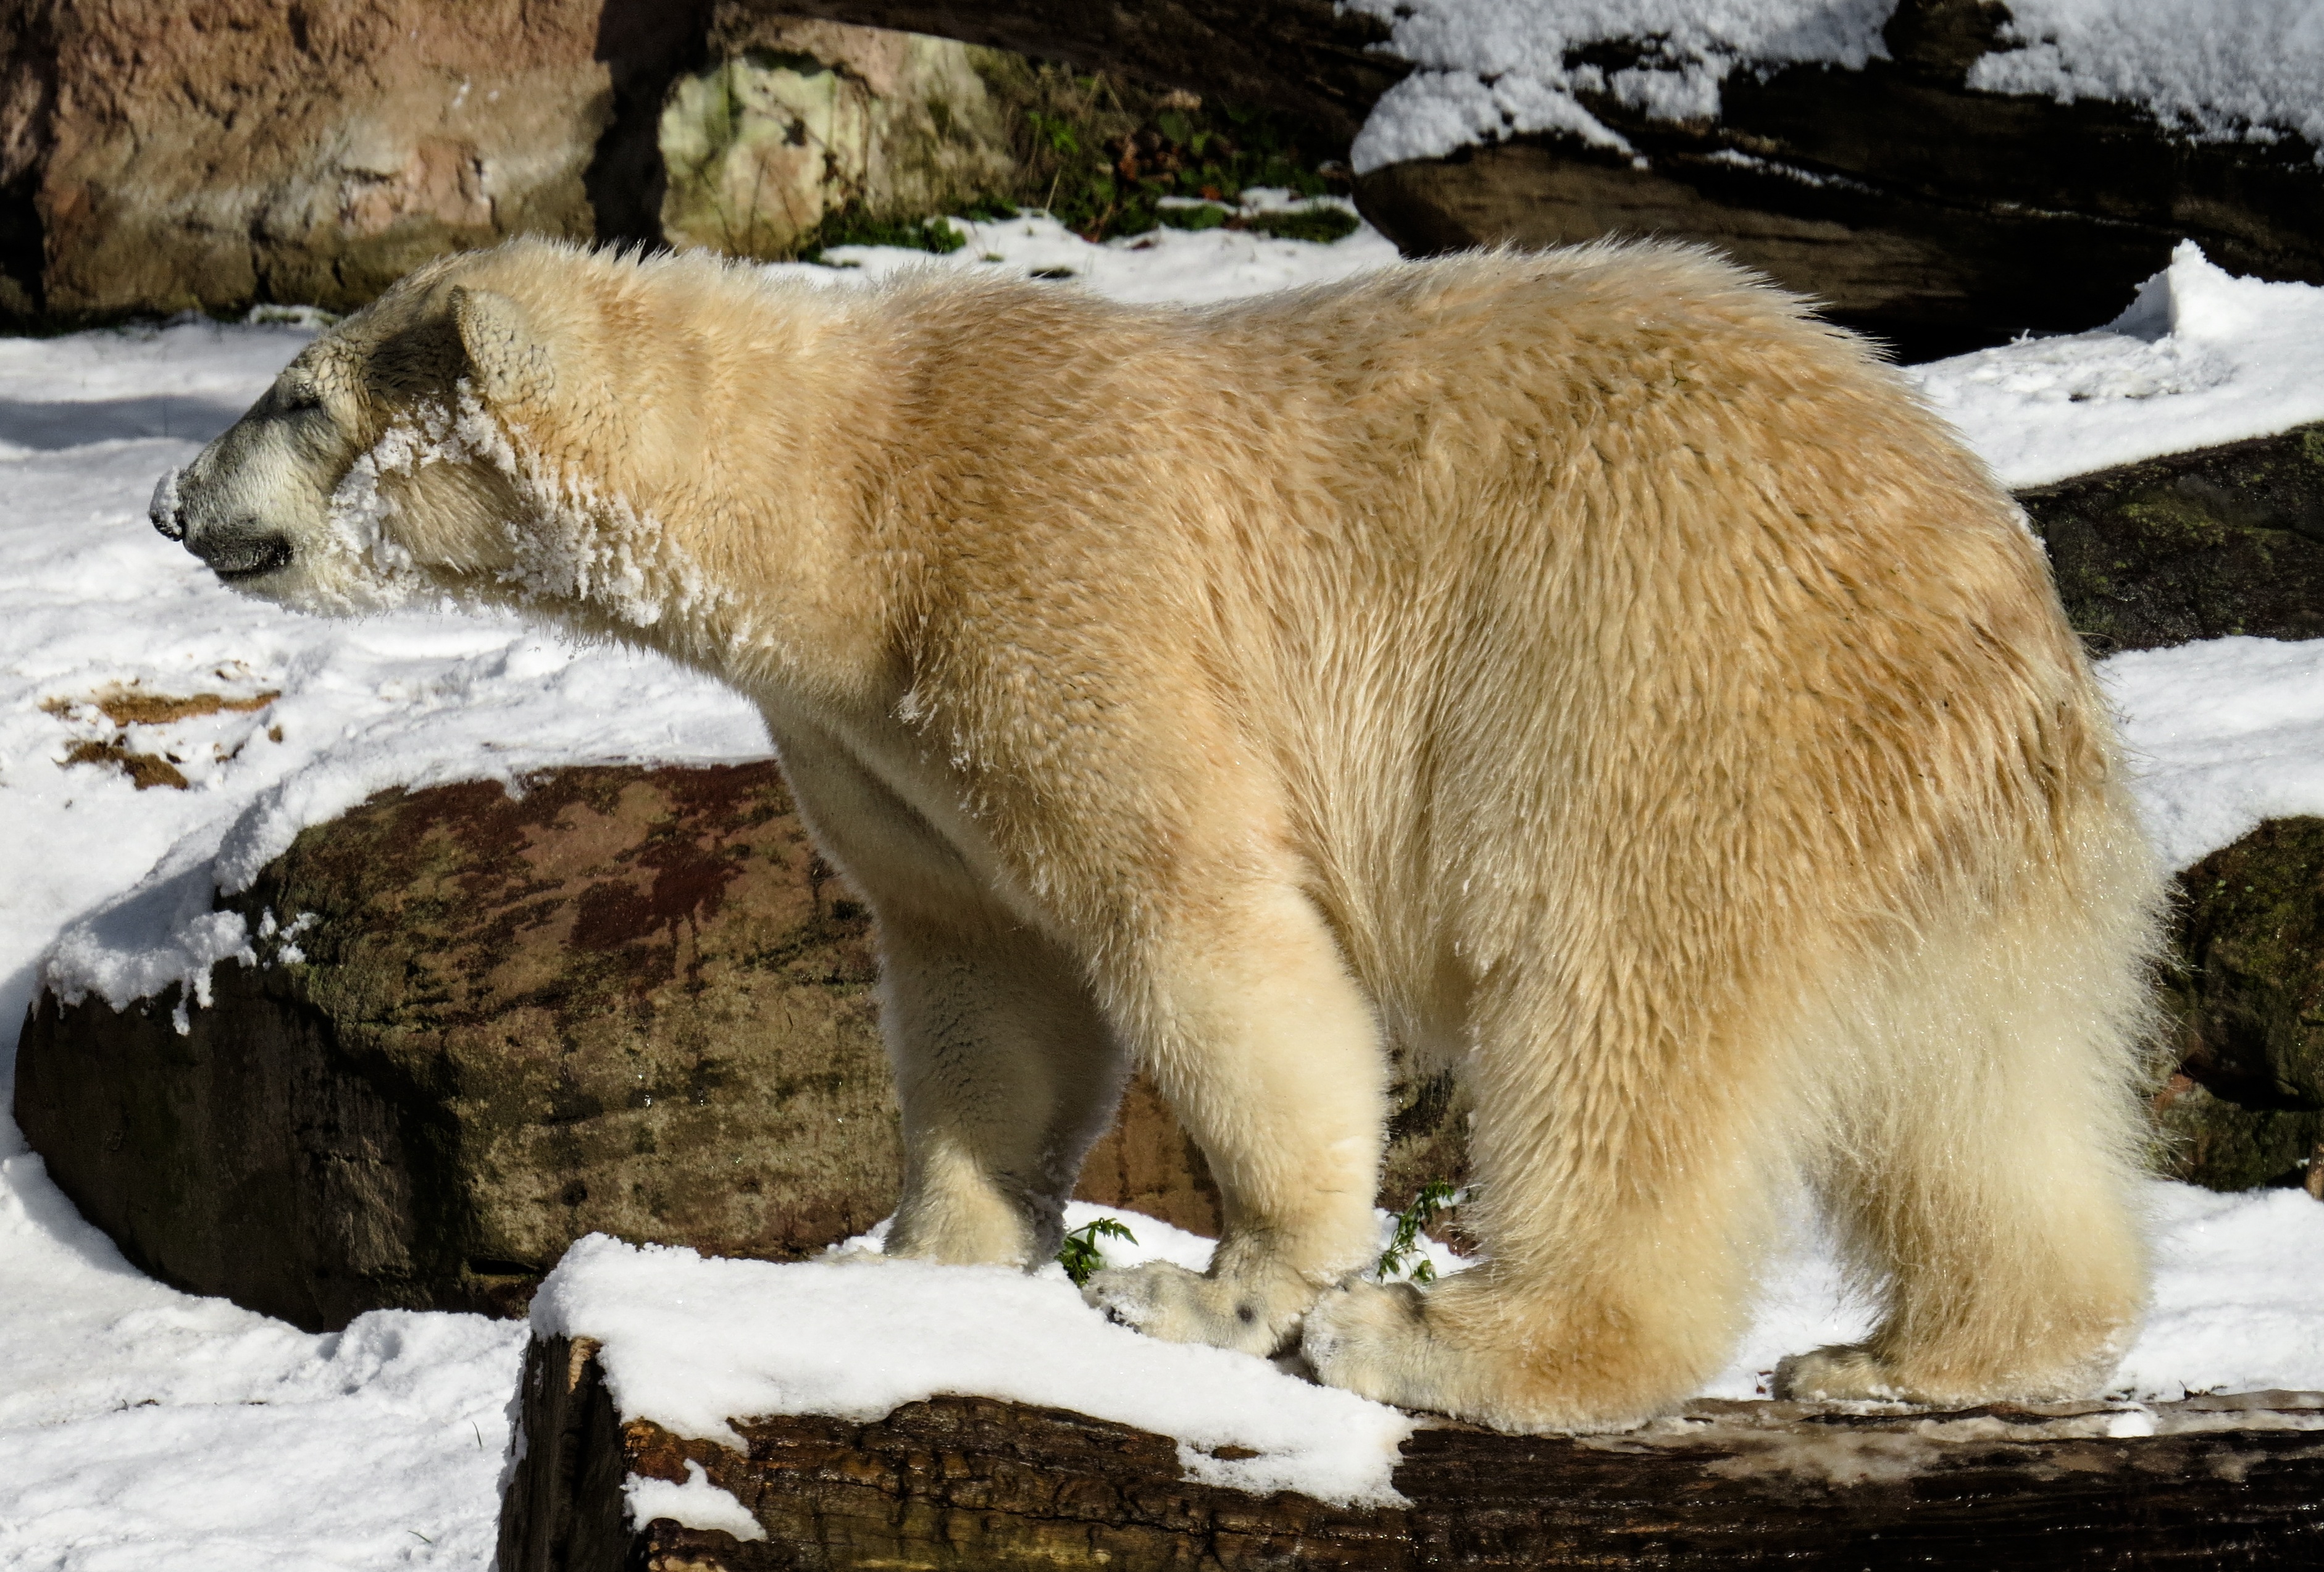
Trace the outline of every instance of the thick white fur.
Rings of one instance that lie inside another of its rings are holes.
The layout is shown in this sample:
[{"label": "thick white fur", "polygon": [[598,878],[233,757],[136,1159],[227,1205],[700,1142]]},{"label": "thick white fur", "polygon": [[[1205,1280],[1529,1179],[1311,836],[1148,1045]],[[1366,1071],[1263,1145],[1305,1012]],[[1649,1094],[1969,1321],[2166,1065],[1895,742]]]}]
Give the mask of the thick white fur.
[{"label": "thick white fur", "polygon": [[[1794,1391],[1950,1402],[2073,1393],[2101,1380],[2140,1314],[2144,1271],[2131,1203],[2143,1002],[2157,892],[2100,698],[2011,502],[1875,356],[1784,296],[1701,253],[1649,245],[1467,256],[1200,312],[1124,308],[1055,287],[925,273],[857,293],[780,283],[695,255],[636,262],[525,241],[428,267],[322,340],[180,480],[176,517],[195,549],[275,531],[295,554],[250,588],[327,611],[447,589],[660,648],[727,680],[761,704],[817,837],[877,909],[909,1169],[890,1249],[944,1261],[1038,1262],[1055,1247],[1061,1203],[1132,1061],[1148,1068],[1207,1154],[1226,1201],[1226,1234],[1208,1278],[1159,1266],[1102,1276],[1093,1299],[1156,1335],[1270,1352],[1298,1339],[1325,1382],[1514,1429],[1625,1425],[1680,1401],[1721,1364],[1742,1322],[1776,1197],[1806,1175],[1887,1311],[1868,1344],[1792,1361]],[[1351,1281],[1370,1252],[1388,1037],[1469,1077],[1486,1264],[1422,1292]]]}]

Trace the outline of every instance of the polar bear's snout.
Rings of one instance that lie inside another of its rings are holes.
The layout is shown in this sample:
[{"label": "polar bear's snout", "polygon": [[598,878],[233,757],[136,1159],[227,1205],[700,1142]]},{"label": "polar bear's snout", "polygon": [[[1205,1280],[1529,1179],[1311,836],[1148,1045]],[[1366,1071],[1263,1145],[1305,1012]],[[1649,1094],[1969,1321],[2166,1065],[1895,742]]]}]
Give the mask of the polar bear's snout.
[{"label": "polar bear's snout", "polygon": [[189,469],[174,469],[158,481],[148,512],[152,524],[164,538],[182,543],[224,580],[254,579],[289,567],[294,554],[289,536],[248,516],[203,517],[207,510],[192,504],[188,494]]},{"label": "polar bear's snout", "polygon": [[166,540],[182,542],[185,533],[184,524],[180,515],[178,491],[180,480],[184,472],[181,467],[174,467],[160,476],[149,504],[149,517],[154,527]]}]

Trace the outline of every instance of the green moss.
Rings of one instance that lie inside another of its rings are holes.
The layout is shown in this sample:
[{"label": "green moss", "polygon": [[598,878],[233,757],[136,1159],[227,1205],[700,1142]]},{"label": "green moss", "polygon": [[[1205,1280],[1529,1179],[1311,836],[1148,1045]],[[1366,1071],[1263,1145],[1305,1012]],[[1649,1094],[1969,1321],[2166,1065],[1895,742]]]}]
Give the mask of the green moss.
[{"label": "green moss", "polygon": [[[971,57],[1009,126],[1010,149],[1021,173],[1009,198],[1020,206],[1047,210],[1084,238],[1093,241],[1146,233],[1163,226],[1200,229],[1228,222],[1227,210],[1250,187],[1280,187],[1309,198],[1346,191],[1351,179],[1330,144],[1286,116],[1181,93],[1158,91],[1102,75],[1088,75],[996,51],[979,51]],[[1328,241],[1352,232],[1356,223],[1338,209],[1268,216],[1250,225],[1290,238]],[[1204,209],[1162,207],[1168,198],[1195,199],[1215,206],[1216,217],[1204,217]]]},{"label": "green moss", "polygon": [[960,250],[966,243],[966,236],[945,217],[903,219],[871,216],[853,205],[824,218],[811,240],[800,249],[799,260],[818,264],[826,249],[844,245],[889,246],[945,254]]},{"label": "green moss", "polygon": [[2164,1003],[2179,1026],[2180,1073],[2157,1098],[2158,1120],[2169,1143],[2163,1167],[2176,1177],[2223,1190],[2289,1181],[2324,1138],[2324,818],[2273,820],[2181,875],[2178,959],[2164,976]]}]

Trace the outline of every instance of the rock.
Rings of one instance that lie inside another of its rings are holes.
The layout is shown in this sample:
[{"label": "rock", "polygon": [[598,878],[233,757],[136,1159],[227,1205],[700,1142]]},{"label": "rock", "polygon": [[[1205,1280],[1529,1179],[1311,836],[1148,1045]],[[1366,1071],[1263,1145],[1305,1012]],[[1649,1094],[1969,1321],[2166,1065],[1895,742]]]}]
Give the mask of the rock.
[{"label": "rock", "polygon": [[843,213],[877,223],[943,213],[1012,187],[1017,168],[1008,150],[1009,132],[967,48],[955,41],[825,23],[732,17],[722,11],[711,40],[712,63],[673,82],[660,117],[659,138],[666,183],[660,215],[662,236],[673,246],[704,245],[730,254],[772,259],[788,256],[814,241],[826,217]]},{"label": "rock", "polygon": [[2324,818],[2273,819],[2179,875],[2174,961],[2166,968],[2163,997],[2176,1031],[2177,1069],[2155,1101],[2164,1135],[2166,1172],[2218,1190],[2306,1182],[2314,1189],[2324,1168],[2315,1161],[2324,1144]]},{"label": "rock", "polygon": [[1377,98],[1411,69],[1406,62],[1378,51],[1389,31],[1379,20],[1323,0],[1146,0],[1135,5],[1089,5],[1081,0],[723,0],[721,14],[784,13],[835,22],[943,36],[1136,81],[1277,109],[1305,121],[1342,148],[1352,140]]},{"label": "rock", "polygon": [[890,1207],[900,1171],[895,1112],[875,1027],[869,920],[817,864],[772,763],[718,769],[575,768],[543,776],[515,800],[489,781],[381,797],[300,840],[230,905],[259,933],[260,966],[219,966],[213,999],[179,1036],[168,997],[116,1014],[100,1000],[38,1002],[19,1050],[15,1117],[66,1194],[140,1266],[166,1281],[318,1328],[380,1306],[512,1310],[576,1236],[593,1230],[742,1255],[794,1257],[872,1225]]},{"label": "rock", "polygon": [[771,5],[647,5],[636,0],[491,0],[449,7],[398,0],[352,6],[285,6],[270,0],[213,0],[194,9],[94,0],[89,4],[0,6],[0,329],[51,328],[188,309],[235,316],[263,302],[354,310],[423,261],[517,235],[717,246],[749,255],[783,254],[829,210],[927,214],[1007,184],[1006,135],[962,44],[779,17]]},{"label": "rock", "polygon": [[[1393,1477],[1404,1506],[1342,1508],[1287,1493],[1255,1496],[1185,1478],[1176,1441],[1116,1423],[964,1395],[908,1404],[871,1423],[816,1417],[736,1419],[745,1451],[619,1418],[589,1343],[547,1337],[530,1345],[519,1397],[522,1441],[503,1498],[497,1565],[505,1572],[613,1572],[621,1567],[724,1569],[1014,1567],[1333,1568],[1628,1567],[1857,1568],[1874,1564],[2051,1569],[2064,1545],[2087,1564],[2298,1566],[2323,1552],[2324,1393],[2263,1393],[2161,1404],[2123,1419],[2098,1403],[1996,1407],[1956,1415],[1843,1413],[1788,1403],[1695,1403],[1682,1419],[1617,1437],[1517,1438],[1440,1422],[1415,1433]],[[691,1464],[744,1506],[765,1538],[626,1520],[622,1484],[632,1475],[684,1484]]]},{"label": "rock", "polygon": [[2324,636],[2324,424],[2313,424],[2268,437],[2124,466],[2016,494],[2050,553],[2058,587],[2070,621],[2097,653],[2152,648],[2232,634],[2300,640]]},{"label": "rock", "polygon": [[[116,1013],[101,1000],[36,1002],[18,1050],[14,1116],[65,1193],[142,1268],[171,1283],[322,1328],[381,1306],[514,1311],[572,1240],[592,1230],[729,1255],[795,1259],[868,1227],[891,1208],[901,1175],[893,1094],[873,1011],[874,940],[869,919],[814,855],[774,764],[706,769],[610,767],[551,771],[512,799],[490,781],[384,795],[300,839],[228,906],[259,935],[255,969],[223,963],[180,1036],[174,993]],[[1080,1195],[1215,1234],[1220,1205],[1199,1153],[1142,1078],[1086,1165]],[[1464,1107],[1443,1077],[1403,1086],[1388,1203],[1400,1206],[1426,1178],[1459,1179]]]}]

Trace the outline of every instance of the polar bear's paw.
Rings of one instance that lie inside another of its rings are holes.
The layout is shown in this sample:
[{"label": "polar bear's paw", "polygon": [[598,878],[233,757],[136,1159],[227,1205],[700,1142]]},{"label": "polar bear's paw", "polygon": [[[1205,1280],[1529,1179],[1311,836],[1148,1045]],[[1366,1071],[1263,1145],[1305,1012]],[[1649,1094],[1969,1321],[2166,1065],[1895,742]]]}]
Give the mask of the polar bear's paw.
[{"label": "polar bear's paw", "polygon": [[1807,1354],[1785,1356],[1778,1361],[1770,1389],[1772,1397],[1782,1400],[1810,1401],[1921,1401],[1886,1362],[1862,1345],[1831,1345]]},{"label": "polar bear's paw", "polygon": [[1408,1284],[1351,1281],[1322,1297],[1304,1318],[1302,1351],[1319,1382],[1400,1408],[1435,1411],[1513,1433],[1600,1432],[1630,1429],[1666,1408],[1675,1397],[1665,1359],[1626,1357],[1622,1350],[1600,1348],[1587,1355],[1558,1357],[1555,1351],[1567,1343],[1554,1320],[1537,1321],[1530,1330],[1499,1306],[1488,1268],[1479,1268],[1423,1291]]},{"label": "polar bear's paw", "polygon": [[1310,1310],[1303,1324],[1302,1351],[1321,1383],[1348,1390],[1372,1399],[1406,1407],[1451,1409],[1429,1366],[1435,1361],[1419,1290],[1406,1283],[1379,1284],[1351,1281],[1324,1295]]},{"label": "polar bear's paw", "polygon": [[1167,1262],[1150,1262],[1134,1267],[1094,1272],[1084,1290],[1084,1300],[1117,1322],[1162,1340],[1210,1345],[1268,1357],[1285,1350],[1296,1339],[1311,1290],[1304,1290],[1296,1277],[1271,1282],[1236,1277],[1213,1278]]}]

